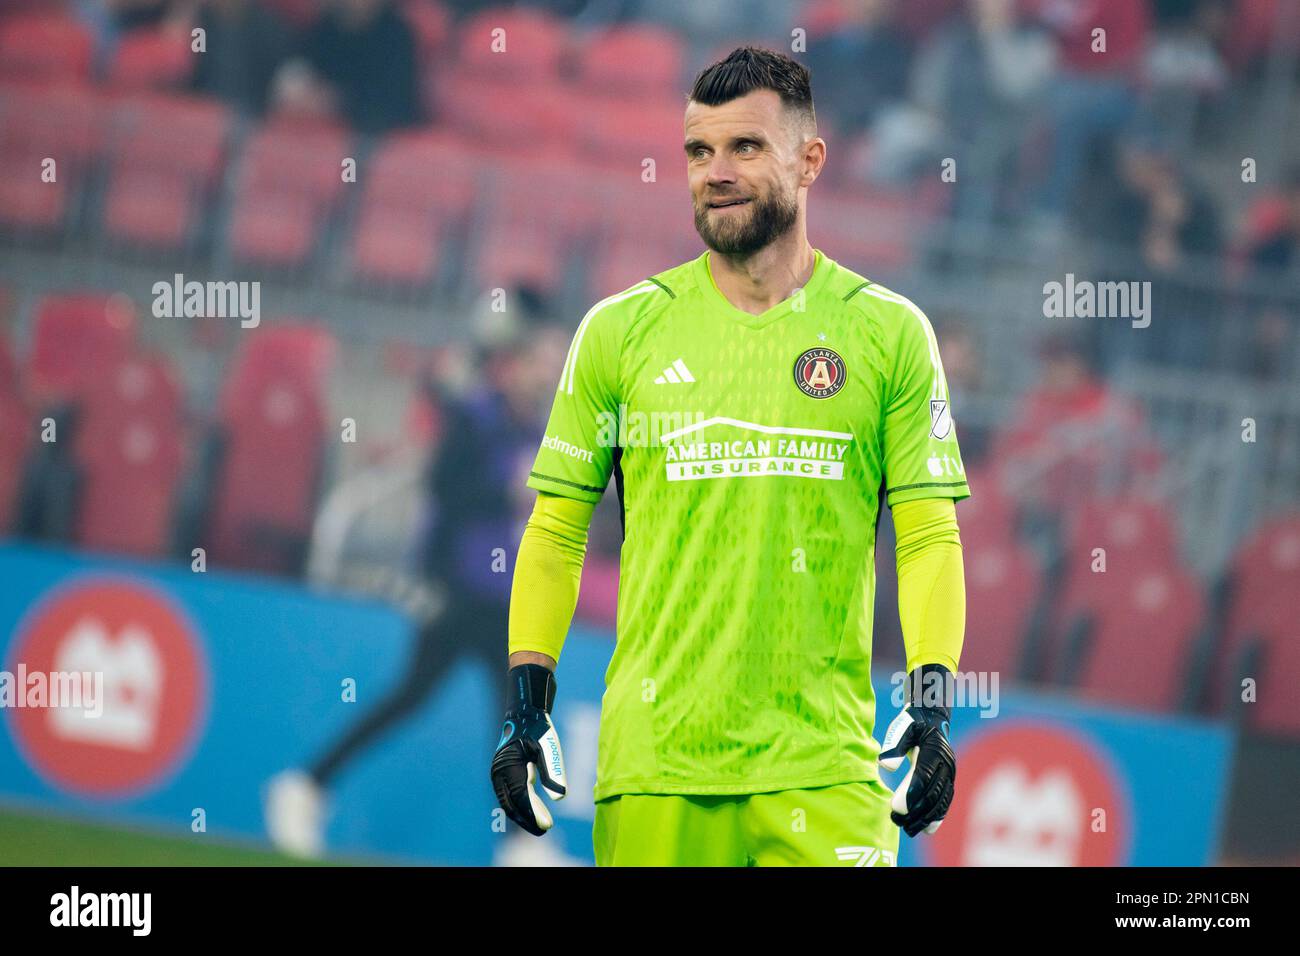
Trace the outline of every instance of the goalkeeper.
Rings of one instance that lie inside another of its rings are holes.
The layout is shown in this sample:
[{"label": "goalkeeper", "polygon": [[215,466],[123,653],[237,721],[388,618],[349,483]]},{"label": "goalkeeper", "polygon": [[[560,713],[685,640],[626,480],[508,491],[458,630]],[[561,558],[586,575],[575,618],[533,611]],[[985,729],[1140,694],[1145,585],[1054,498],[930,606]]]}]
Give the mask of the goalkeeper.
[{"label": "goalkeeper", "polygon": [[[916,305],[833,261],[806,240],[808,191],[825,163],[806,69],[779,53],[745,47],[699,74],[685,112],[685,158],[703,255],[600,301],[587,313],[573,336],[546,430],[527,484],[539,494],[519,547],[509,610],[509,703],[491,777],[500,805],[524,829],[541,836],[553,823],[546,800],[566,793],[560,737],[550,715],[557,689],[554,670],[574,610],[592,510],[613,477],[624,520],[616,646],[605,679],[596,782],[595,855],[600,865],[890,865],[896,860],[900,828],[912,836],[937,827],[952,800],[956,769],[947,731],[966,611],[955,501],[969,496],[935,333]],[[879,746],[873,738],[876,702],[870,679],[875,533],[882,502],[891,508],[896,529],[900,611],[909,675],[907,702]],[[906,758],[911,769],[895,793],[880,781],[878,764],[894,770]]]}]

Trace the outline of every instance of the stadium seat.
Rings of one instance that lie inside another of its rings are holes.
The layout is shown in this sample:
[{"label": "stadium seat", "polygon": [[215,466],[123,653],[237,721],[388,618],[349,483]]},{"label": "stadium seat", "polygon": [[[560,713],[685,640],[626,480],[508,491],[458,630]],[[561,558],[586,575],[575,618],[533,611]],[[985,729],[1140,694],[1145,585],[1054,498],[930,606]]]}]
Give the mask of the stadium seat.
[{"label": "stadium seat", "polygon": [[963,543],[976,542],[990,546],[1007,544],[1015,540],[1016,520],[1014,502],[1003,492],[994,470],[984,471],[969,466],[967,473],[967,481],[972,490],[972,496],[956,503],[956,508],[960,532]]},{"label": "stadium seat", "polygon": [[189,31],[168,26],[155,28],[137,29],[126,34],[115,49],[107,74],[108,85],[119,90],[135,90],[155,88],[177,88],[187,82],[194,69],[194,57],[201,54],[191,53]]},{"label": "stadium seat", "polygon": [[1175,568],[1142,571],[1124,576],[1112,602],[1094,607],[1087,633],[1082,635],[1068,683],[1094,698],[1148,711],[1173,712],[1179,709],[1184,699],[1189,656],[1195,637],[1204,624],[1205,604],[1201,589],[1194,576]]},{"label": "stadium seat", "polygon": [[1105,548],[1108,573],[1133,574],[1143,570],[1174,566],[1180,561],[1178,538],[1172,515],[1162,502],[1135,496],[1089,499],[1070,512],[1066,524],[1066,549],[1073,559],[1084,565],[1091,565],[1093,548]]},{"label": "stadium seat", "polygon": [[217,101],[182,96],[153,94],[124,98],[115,109],[109,152],[109,175],[103,224],[107,234],[116,239],[152,247],[179,248],[193,235],[205,211],[207,200],[219,183],[232,119],[227,108]]},{"label": "stadium seat", "polygon": [[[531,83],[556,78],[569,46],[569,30],[564,21],[543,10],[533,8],[504,6],[484,9],[468,18],[455,29],[451,47],[462,70],[477,76]],[[503,53],[493,48],[498,37],[506,45]]]},{"label": "stadium seat", "polygon": [[[0,87],[0,224],[16,229],[53,234],[68,222],[68,215],[88,167],[101,148],[102,134],[99,99],[93,90],[87,87],[20,83],[6,83]],[[46,159],[54,160],[54,182],[44,180]]]},{"label": "stadium seat", "polygon": [[1043,574],[1037,558],[1027,547],[1008,536],[985,539],[978,533],[969,533],[964,522],[961,526],[967,602],[966,633],[960,665],[963,670],[998,672],[1001,680],[1015,680],[1021,675],[1024,644],[1040,594]]},{"label": "stadium seat", "polygon": [[591,235],[607,211],[602,208],[600,195],[591,179],[575,172],[578,160],[569,152],[554,151],[529,154],[500,154],[485,166],[486,183],[482,227],[471,252],[476,280],[483,286],[500,288],[524,282],[554,293],[563,278],[570,251]]},{"label": "stadium seat", "polygon": [[480,77],[458,70],[445,70],[439,74],[434,86],[435,111],[440,120],[457,132],[485,146],[540,148],[557,145],[570,146],[583,112],[572,105],[572,89],[552,81],[539,80],[527,82],[511,77]]},{"label": "stadium seat", "polygon": [[[1045,674],[1058,683],[1077,681],[1087,657],[1082,656],[1090,634],[1109,622],[1116,609],[1125,608],[1134,622],[1129,637],[1141,636],[1148,625],[1143,599],[1160,590],[1161,584],[1151,584],[1151,591],[1135,597],[1133,590],[1135,580],[1167,581],[1166,591],[1177,595],[1194,590],[1198,617],[1186,635],[1181,626],[1170,640],[1186,641],[1189,654],[1196,633],[1203,625],[1203,597],[1182,569],[1174,526],[1166,508],[1161,503],[1133,497],[1088,500],[1070,513],[1065,533],[1059,574],[1060,588],[1054,599],[1048,627],[1048,645],[1045,649]],[[1094,549],[1105,549],[1105,571],[1094,570]],[[1164,666],[1183,672],[1189,662],[1169,660]],[[1170,620],[1183,611],[1181,607],[1169,607]],[[1126,627],[1121,620],[1112,626]]]},{"label": "stadium seat", "polygon": [[662,97],[664,90],[675,90],[680,85],[685,57],[684,45],[680,36],[671,30],[651,23],[631,23],[617,25],[586,40],[581,51],[578,76],[582,87],[590,93],[606,96],[611,94],[642,98]]},{"label": "stadium seat", "polygon": [[0,78],[16,77],[47,80],[52,79],[85,81],[90,78],[93,50],[93,40],[89,30],[74,17],[57,13],[29,13],[0,20]]},{"label": "stadium seat", "polygon": [[824,191],[813,202],[815,209],[810,216],[810,238],[815,246],[824,250],[827,255],[851,268],[871,274],[881,274],[899,270],[910,261],[913,253],[909,238],[920,234],[928,217],[920,204],[892,191],[860,189]]},{"label": "stadium seat", "polygon": [[450,226],[462,227],[468,218],[475,193],[477,163],[463,140],[440,129],[393,135],[378,146],[368,164],[362,201],[352,241],[352,264],[355,275],[364,280],[422,286],[434,280],[441,257],[444,232]]},{"label": "stadium seat", "polygon": [[[1300,716],[1295,712],[1293,690],[1300,681],[1300,618],[1296,613],[1296,595],[1300,593],[1300,515],[1282,515],[1263,524],[1241,545],[1230,567],[1224,639],[1214,653],[1209,696],[1214,712],[1243,717],[1249,725],[1295,734],[1300,731]],[[1242,678],[1251,677],[1257,682],[1257,700],[1248,707],[1238,707]]]},{"label": "stadium seat", "polygon": [[436,0],[405,0],[401,8],[402,14],[415,34],[417,45],[417,56],[422,67],[426,67],[434,62],[441,54],[451,32],[452,18],[450,11],[441,3]]},{"label": "stadium seat", "polygon": [[645,101],[637,101],[607,96],[586,96],[581,106],[582,121],[576,128],[576,140],[583,154],[626,164],[639,174],[641,162],[648,157],[654,159],[658,168],[657,175],[665,177],[686,171],[682,142],[683,104],[678,100],[661,98]]},{"label": "stadium seat", "polygon": [[391,283],[422,288],[433,283],[441,261],[442,249],[439,218],[429,209],[418,207],[406,208],[396,205],[367,204],[361,209],[353,239],[352,252],[352,267],[357,278],[376,283]]},{"label": "stadium seat", "polygon": [[74,539],[81,547],[141,557],[163,557],[168,549],[175,492],[182,468],[182,396],[169,362],[158,356],[131,356],[91,387],[76,429],[77,459],[81,471]]},{"label": "stadium seat", "polygon": [[23,399],[19,379],[18,366],[5,340],[0,337],[0,447],[6,450],[0,457],[0,536],[7,534],[14,526],[16,504],[29,445],[34,436],[34,419]]},{"label": "stadium seat", "polygon": [[323,227],[333,213],[343,191],[342,162],[349,154],[350,137],[342,128],[329,124],[271,121],[253,136],[244,151],[230,224],[229,243],[232,256],[236,261],[292,269],[305,265],[314,251]]},{"label": "stadium seat", "polygon": [[45,297],[37,306],[31,350],[26,363],[26,378],[30,395],[39,410],[56,403],[79,400],[88,386],[115,366],[130,353],[135,333],[135,305],[121,293],[87,293],[56,294]]},{"label": "stadium seat", "polygon": [[223,387],[220,416],[221,449],[217,464],[208,541],[210,559],[223,565],[278,574],[299,574],[305,559],[323,465],[325,447],[326,381],[337,347],[330,333],[312,324],[288,322],[264,328],[248,339]]},{"label": "stadium seat", "polygon": [[672,267],[681,261],[677,248],[670,243],[645,241],[624,238],[614,242],[598,243],[588,279],[588,300],[595,301],[622,290],[650,276]]}]

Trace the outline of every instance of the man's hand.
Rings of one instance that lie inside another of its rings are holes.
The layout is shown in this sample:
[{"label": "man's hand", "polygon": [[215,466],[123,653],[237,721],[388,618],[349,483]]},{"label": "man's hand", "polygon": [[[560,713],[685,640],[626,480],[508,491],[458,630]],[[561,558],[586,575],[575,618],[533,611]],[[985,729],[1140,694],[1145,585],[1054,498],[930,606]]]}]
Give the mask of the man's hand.
[{"label": "man's hand", "polygon": [[891,820],[913,838],[921,832],[932,833],[938,829],[949,808],[953,796],[956,772],[955,754],[948,739],[952,693],[952,676],[945,666],[927,663],[908,676],[907,703],[888,728],[878,760],[888,771],[898,770],[905,755],[910,761],[909,771],[893,795]]},{"label": "man's hand", "polygon": [[560,743],[550,716],[556,688],[553,671],[539,664],[530,663],[516,666],[509,670],[509,701],[500,741],[492,762],[491,773],[492,784],[499,803],[511,820],[530,833],[540,837],[553,826],[552,815],[533,787],[539,779],[548,797],[553,800],[562,799],[566,793],[566,779]]}]

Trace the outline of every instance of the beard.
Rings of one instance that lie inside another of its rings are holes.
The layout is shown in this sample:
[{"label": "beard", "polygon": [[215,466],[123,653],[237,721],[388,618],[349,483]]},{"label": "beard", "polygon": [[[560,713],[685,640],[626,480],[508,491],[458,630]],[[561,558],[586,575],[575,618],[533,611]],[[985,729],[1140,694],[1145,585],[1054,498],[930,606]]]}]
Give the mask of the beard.
[{"label": "beard", "polygon": [[729,214],[713,217],[706,201],[704,207],[696,205],[694,220],[697,232],[708,247],[721,255],[748,257],[763,248],[793,227],[797,220],[798,206],[796,200],[773,193],[751,199],[746,208],[746,214]]}]

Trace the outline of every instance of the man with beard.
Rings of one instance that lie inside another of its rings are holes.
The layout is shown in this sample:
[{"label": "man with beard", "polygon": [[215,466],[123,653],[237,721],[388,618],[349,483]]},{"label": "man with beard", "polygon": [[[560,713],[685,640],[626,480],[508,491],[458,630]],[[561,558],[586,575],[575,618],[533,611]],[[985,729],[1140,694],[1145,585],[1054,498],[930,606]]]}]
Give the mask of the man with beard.
[{"label": "man with beard", "polygon": [[[594,305],[574,334],[528,485],[539,493],[517,554],[508,624],[508,710],[490,776],[501,807],[524,829],[540,837],[554,822],[534,786],[556,800],[567,791],[563,759],[551,712],[556,690],[554,670],[573,613],[592,509],[614,476],[624,520],[616,646],[605,680],[596,779],[595,856],[600,865],[890,865],[896,860],[900,826],[911,836],[936,829],[952,801],[956,761],[948,739],[953,683],[964,630],[965,598],[954,501],[969,496],[935,336],[928,320],[912,302],[843,267],[808,244],[807,195],[825,163],[806,69],[785,55],[745,46],[699,74],[684,113],[684,147],[697,231],[708,248],[697,259],[655,275]],[[898,543],[899,599],[909,679],[895,681],[898,713],[881,746],[872,737],[876,700],[870,678],[875,531],[882,497],[893,511]],[[894,794],[880,781],[877,762],[893,771],[908,757],[912,766]],[[663,430],[610,427],[625,420],[669,423]]]}]

